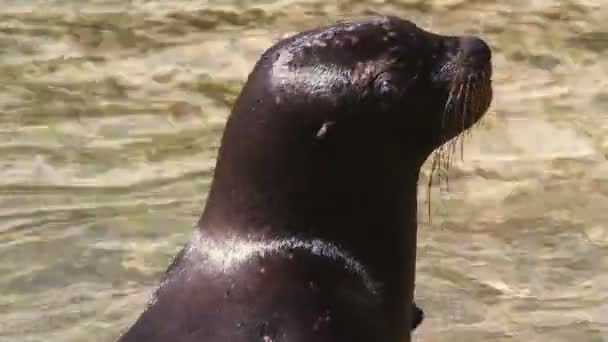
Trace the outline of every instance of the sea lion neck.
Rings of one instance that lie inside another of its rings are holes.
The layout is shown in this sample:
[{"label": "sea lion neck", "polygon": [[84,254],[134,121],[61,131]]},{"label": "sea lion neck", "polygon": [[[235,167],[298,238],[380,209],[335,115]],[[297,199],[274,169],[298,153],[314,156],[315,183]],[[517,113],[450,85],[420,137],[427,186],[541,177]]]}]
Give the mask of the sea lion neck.
[{"label": "sea lion neck", "polygon": [[[239,162],[230,162],[220,157],[204,211],[198,225],[204,230],[231,232],[232,227],[240,234],[250,234],[271,238],[285,235],[331,239],[334,232],[343,237],[344,233],[335,230],[347,229],[353,234],[365,235],[385,230],[391,231],[406,224],[405,217],[409,217],[416,206],[417,184],[419,168],[412,166],[410,171],[401,166],[393,170],[382,169],[386,167],[373,162],[368,165],[359,165],[357,170],[347,168],[343,165],[312,165],[308,162],[295,162],[273,167],[275,157],[268,156],[256,166],[249,163],[245,170]],[[374,176],[374,182],[364,181]]]},{"label": "sea lion neck", "polygon": [[[329,143],[315,141],[312,133],[305,137],[293,133],[294,116],[282,123],[280,115],[253,120],[237,110],[229,119],[222,140],[213,181],[206,206],[199,222],[201,233],[215,236],[236,236],[245,239],[266,239],[287,238],[320,239],[344,249],[369,268],[375,277],[387,284],[397,284],[395,291],[401,286],[401,281],[384,281],[394,273],[395,262],[400,263],[411,259],[409,255],[415,242],[416,224],[416,192],[420,161],[420,156],[408,156],[412,151],[379,135],[386,129],[367,129],[366,139],[346,137]],[[333,131],[327,134],[351,134]]]}]

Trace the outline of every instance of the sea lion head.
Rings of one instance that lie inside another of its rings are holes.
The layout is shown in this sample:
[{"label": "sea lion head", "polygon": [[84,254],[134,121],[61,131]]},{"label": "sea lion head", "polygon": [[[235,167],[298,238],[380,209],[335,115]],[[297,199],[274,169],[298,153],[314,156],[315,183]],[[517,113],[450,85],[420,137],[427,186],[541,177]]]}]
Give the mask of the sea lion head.
[{"label": "sea lion head", "polygon": [[[284,112],[283,116],[298,123],[305,137],[315,137],[321,141],[356,135],[379,148],[390,143],[396,143],[424,160],[436,148],[467,130],[481,118],[488,108],[492,99],[491,76],[491,50],[483,40],[473,37],[439,35],[418,27],[412,22],[394,17],[375,17],[361,20],[347,21],[328,27],[301,33],[278,43],[265,53],[251,75],[256,78],[264,77],[267,93],[258,96],[274,101],[272,113]],[[295,126],[286,124],[284,128]]]},{"label": "sea lion head", "polygon": [[[239,221],[278,226],[279,222],[317,227],[334,224],[350,210],[365,203],[369,218],[405,205],[393,199],[406,197],[417,181],[420,167],[433,151],[470,128],[483,116],[491,102],[491,53],[487,44],[478,38],[440,35],[420,28],[411,22],[394,17],[373,17],[343,22],[300,33],[281,40],[264,52],[249,75],[228,119],[220,147],[213,183],[204,216],[214,216],[222,224],[230,217],[249,216]],[[364,186],[360,182],[374,182]]]}]

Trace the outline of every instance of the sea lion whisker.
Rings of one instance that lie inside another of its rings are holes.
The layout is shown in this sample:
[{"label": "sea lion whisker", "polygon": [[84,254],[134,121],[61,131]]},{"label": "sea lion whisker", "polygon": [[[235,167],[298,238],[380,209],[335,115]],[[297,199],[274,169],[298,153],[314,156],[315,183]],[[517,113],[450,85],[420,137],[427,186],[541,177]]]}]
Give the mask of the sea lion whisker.
[{"label": "sea lion whisker", "polygon": [[445,122],[446,116],[447,115],[449,115],[450,109],[451,108],[454,97],[454,93],[456,85],[452,84],[452,85],[449,92],[448,97],[445,103],[442,119],[442,127],[441,125],[442,130],[446,128]]},{"label": "sea lion whisker", "polygon": [[[452,112],[452,118],[453,123],[457,122],[459,116],[463,115],[462,105],[463,107],[463,91],[465,91],[465,84],[462,79],[462,77],[459,77],[458,92],[456,98],[456,102],[454,107],[455,111]],[[452,157],[454,153],[457,139],[458,135],[456,137],[450,140],[447,144],[447,156],[444,164],[442,169],[445,171],[449,170],[452,161]],[[446,183],[450,182],[446,178]],[[454,124],[454,128],[456,125]]]},{"label": "sea lion whisker", "polygon": [[427,185],[427,210],[429,221],[430,223],[431,219],[431,193],[433,178],[435,172],[437,168],[439,150],[434,153],[432,160],[431,168]]},{"label": "sea lion whisker", "polygon": [[[459,91],[457,97],[458,102],[455,107],[457,108],[457,112],[454,113],[454,121],[458,120],[458,116],[464,117],[465,113],[465,107],[464,109],[465,98],[463,98],[463,92],[466,97],[466,92],[469,90],[465,87],[467,86],[467,82],[460,77],[460,84]],[[449,144],[451,149],[451,153],[455,152],[457,142],[459,134],[455,138],[457,139],[452,139]],[[450,158],[448,158],[448,163],[447,168],[449,168]]]},{"label": "sea lion whisker", "polygon": [[456,155],[456,147],[460,146],[460,152],[461,160],[464,161],[464,141],[466,137],[472,134],[473,128],[478,127],[483,124],[481,118],[476,118],[477,113],[483,109],[484,105],[482,101],[486,101],[487,93],[485,89],[490,86],[490,82],[485,71],[476,74],[462,75],[453,82],[446,101],[442,115],[442,131],[447,130],[446,119],[448,115],[452,116],[451,120],[459,119],[460,133],[436,150],[433,154],[430,174],[427,186],[427,211],[430,221],[431,215],[431,191],[434,180],[438,178],[438,183],[440,191],[444,191],[449,188],[449,170],[453,164],[453,159]]},{"label": "sea lion whisker", "polygon": [[471,84],[473,79],[473,75],[469,75],[467,79],[466,85],[466,89],[464,105],[464,109],[462,117],[464,118],[462,120],[463,124],[462,128],[462,132],[459,136],[460,142],[461,162],[464,160],[464,140],[465,136],[464,133],[466,130],[466,126],[469,124],[467,119],[473,119],[473,116],[471,112],[471,105],[470,103],[472,98],[471,95]]}]

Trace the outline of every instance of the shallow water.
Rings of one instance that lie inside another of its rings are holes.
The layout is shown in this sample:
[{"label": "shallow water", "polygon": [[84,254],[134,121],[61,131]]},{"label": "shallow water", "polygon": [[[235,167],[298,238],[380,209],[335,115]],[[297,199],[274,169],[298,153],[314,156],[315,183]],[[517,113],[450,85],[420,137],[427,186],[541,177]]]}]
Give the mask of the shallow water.
[{"label": "shallow water", "polygon": [[[416,341],[608,341],[608,81],[608,7],[599,0],[477,1],[473,0],[329,1],[310,0],[220,1],[68,0],[62,1],[0,0],[0,253],[0,341],[112,341],[134,321],[174,254],[189,236],[203,206],[223,124],[235,96],[259,54],[281,36],[346,17],[376,13],[396,14],[440,33],[477,34],[493,47],[495,100],[484,122],[465,143],[464,154],[449,171],[449,188],[432,187],[431,222],[421,209],[416,298],[428,316],[415,335]],[[425,209],[427,166],[421,179],[420,206]]]}]

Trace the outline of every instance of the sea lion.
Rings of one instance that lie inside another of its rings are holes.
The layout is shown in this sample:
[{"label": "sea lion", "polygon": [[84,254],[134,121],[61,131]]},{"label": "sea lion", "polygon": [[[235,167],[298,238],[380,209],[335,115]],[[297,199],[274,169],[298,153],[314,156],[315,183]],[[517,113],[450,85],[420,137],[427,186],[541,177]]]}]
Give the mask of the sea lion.
[{"label": "sea lion", "polygon": [[417,226],[417,182],[421,165],[435,149],[472,127],[485,113],[491,102],[491,51],[487,44],[478,38],[436,35],[398,17],[374,17],[343,22],[297,34],[279,42],[264,52],[250,74],[227,120],[206,205],[191,239],[174,260],[146,309],[119,341],[126,342],[199,342],[203,341],[330,342],[410,341],[410,329],[423,314],[413,306]]}]

